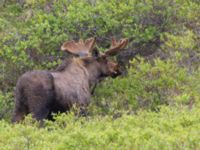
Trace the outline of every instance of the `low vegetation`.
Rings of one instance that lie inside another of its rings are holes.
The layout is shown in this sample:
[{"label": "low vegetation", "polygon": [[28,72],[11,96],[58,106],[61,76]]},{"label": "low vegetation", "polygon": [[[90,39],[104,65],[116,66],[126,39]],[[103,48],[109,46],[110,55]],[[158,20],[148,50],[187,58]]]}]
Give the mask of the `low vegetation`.
[{"label": "low vegetation", "polygon": [[138,111],[136,115],[128,115],[124,114],[119,118],[115,119],[109,116],[103,117],[101,116],[78,118],[71,113],[67,115],[61,115],[56,117],[56,122],[46,122],[46,127],[39,129],[36,121],[35,125],[29,117],[23,124],[11,125],[4,121],[1,121],[0,126],[0,139],[1,137],[0,145],[2,150],[15,149],[32,149],[36,150],[45,149],[53,150],[58,149],[120,149],[172,149],[199,149],[200,145],[199,140],[200,140],[199,133],[200,128],[199,123],[200,119],[199,114],[199,109],[188,110],[188,108],[173,108],[161,107],[160,113],[144,111]]},{"label": "low vegetation", "polygon": [[[199,141],[200,121],[200,36],[200,2],[196,0],[161,0],[157,1],[151,0],[129,0],[125,1],[109,0],[58,0],[17,0],[19,1],[9,0],[0,2],[0,118],[0,145],[1,149],[96,149],[200,149]],[[98,49],[102,51],[109,46],[112,35],[118,38],[129,38],[129,46],[115,58],[124,68],[124,75],[115,79],[107,79],[97,86],[92,97],[92,102],[88,109],[87,117],[78,116],[78,110],[74,109],[67,114],[61,114],[55,115],[55,122],[45,121],[41,129],[41,124],[28,117],[20,124],[10,124],[13,107],[15,86],[18,77],[25,72],[36,69],[54,69],[65,58],[70,56],[60,51],[60,47],[63,42],[70,39],[86,39],[90,37],[97,37]]]}]

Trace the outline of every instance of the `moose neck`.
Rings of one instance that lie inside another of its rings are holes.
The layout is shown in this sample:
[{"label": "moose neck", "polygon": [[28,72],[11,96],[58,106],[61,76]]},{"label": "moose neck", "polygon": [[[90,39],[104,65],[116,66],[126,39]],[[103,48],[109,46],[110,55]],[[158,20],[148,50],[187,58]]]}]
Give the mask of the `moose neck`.
[{"label": "moose neck", "polygon": [[98,82],[102,77],[101,76],[101,69],[99,65],[99,64],[94,61],[90,59],[85,59],[75,58],[71,58],[73,59],[68,59],[64,60],[62,64],[58,66],[56,70],[55,71],[63,75],[63,77],[68,75],[77,76],[77,78],[81,78],[79,77],[82,76],[83,73],[86,78],[84,79],[88,80],[89,86],[91,86]]},{"label": "moose neck", "polygon": [[91,86],[98,82],[102,79],[101,74],[101,69],[99,65],[99,64],[94,61],[95,62],[86,62],[89,60],[85,61],[84,62],[85,65],[84,65],[88,72],[89,77],[88,81],[89,79],[89,85]]}]

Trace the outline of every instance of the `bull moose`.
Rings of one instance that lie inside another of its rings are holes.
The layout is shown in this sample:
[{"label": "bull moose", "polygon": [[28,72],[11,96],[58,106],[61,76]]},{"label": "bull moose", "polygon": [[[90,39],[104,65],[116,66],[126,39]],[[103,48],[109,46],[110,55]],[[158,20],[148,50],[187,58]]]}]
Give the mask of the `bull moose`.
[{"label": "bull moose", "polygon": [[118,41],[113,38],[111,43],[111,47],[104,53],[100,53],[95,46],[96,38],[92,38],[85,40],[79,40],[78,42],[70,41],[64,42],[60,49],[63,51],[67,51],[77,56],[66,59],[53,71],[36,70],[28,72],[22,75],[18,80],[16,85],[15,98],[15,106],[13,116],[13,122],[18,122],[22,120],[27,114],[31,113],[34,118],[38,120],[50,119],[52,113],[69,111],[68,110],[75,104],[81,107],[87,106],[89,103],[91,94],[90,90],[91,86],[104,78],[109,76],[114,77],[118,76],[120,72],[119,66],[117,62],[112,61],[107,58],[110,56],[114,56],[128,44],[128,39],[122,39]]}]

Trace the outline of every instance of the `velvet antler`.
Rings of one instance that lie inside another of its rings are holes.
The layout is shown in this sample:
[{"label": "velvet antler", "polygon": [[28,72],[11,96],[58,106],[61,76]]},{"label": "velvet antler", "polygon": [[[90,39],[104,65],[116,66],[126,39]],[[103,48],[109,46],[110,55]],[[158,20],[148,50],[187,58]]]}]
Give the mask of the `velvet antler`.
[{"label": "velvet antler", "polygon": [[72,40],[73,41],[68,41],[64,42],[62,46],[61,45],[61,50],[63,51],[67,51],[74,54],[81,56],[89,56],[95,44],[96,40],[95,38],[90,38],[84,41],[81,39],[77,42],[76,42]]},{"label": "velvet antler", "polygon": [[126,38],[122,39],[118,41],[114,38],[112,38],[111,47],[104,53],[107,55],[111,56],[115,55],[121,50],[128,44],[128,39]]}]

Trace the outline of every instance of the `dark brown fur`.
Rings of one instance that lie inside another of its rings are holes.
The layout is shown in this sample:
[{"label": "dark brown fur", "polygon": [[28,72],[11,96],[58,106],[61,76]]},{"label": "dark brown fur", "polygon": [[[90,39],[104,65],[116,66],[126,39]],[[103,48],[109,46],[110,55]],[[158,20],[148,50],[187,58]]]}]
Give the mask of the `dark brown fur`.
[{"label": "dark brown fur", "polygon": [[119,71],[116,63],[108,61],[106,57],[87,57],[85,58],[74,58],[66,60],[54,71],[36,71],[28,72],[21,76],[18,81],[16,87],[16,91],[15,108],[13,118],[13,122],[17,122],[23,119],[27,114],[32,113],[33,117],[39,120],[51,118],[51,112],[63,112],[67,111],[71,108],[73,104],[80,106],[85,106],[89,104],[90,100],[90,87],[95,83],[107,76],[112,76],[114,77],[118,75]]}]

